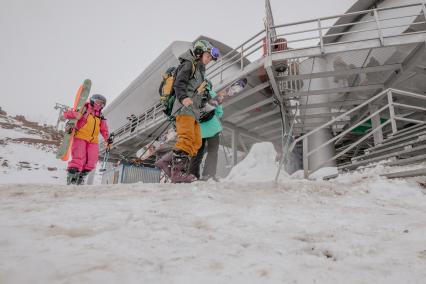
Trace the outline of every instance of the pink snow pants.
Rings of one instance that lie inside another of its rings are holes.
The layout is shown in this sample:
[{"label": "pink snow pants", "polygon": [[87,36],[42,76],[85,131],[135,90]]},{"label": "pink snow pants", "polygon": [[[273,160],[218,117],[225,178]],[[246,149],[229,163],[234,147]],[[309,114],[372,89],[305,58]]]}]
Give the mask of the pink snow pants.
[{"label": "pink snow pants", "polygon": [[96,167],[96,163],[98,159],[99,147],[97,143],[91,143],[87,141],[74,137],[74,139],[71,151],[72,159],[68,164],[68,168],[77,168],[79,171],[86,170],[90,171]]}]

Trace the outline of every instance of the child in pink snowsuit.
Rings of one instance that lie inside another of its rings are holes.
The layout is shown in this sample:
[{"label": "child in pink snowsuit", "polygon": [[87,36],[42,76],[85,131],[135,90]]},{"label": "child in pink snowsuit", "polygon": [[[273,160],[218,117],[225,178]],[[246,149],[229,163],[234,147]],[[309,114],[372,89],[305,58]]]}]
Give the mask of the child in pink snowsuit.
[{"label": "child in pink snowsuit", "polygon": [[85,178],[91,170],[95,168],[99,153],[98,138],[100,132],[104,139],[108,143],[107,147],[111,148],[111,144],[108,139],[109,135],[107,123],[101,112],[106,103],[106,99],[101,95],[91,95],[90,102],[84,105],[85,110],[82,115],[79,113],[71,110],[64,112],[64,117],[67,119],[78,119],[71,152],[72,158],[68,165],[68,171],[67,184],[83,184]]}]

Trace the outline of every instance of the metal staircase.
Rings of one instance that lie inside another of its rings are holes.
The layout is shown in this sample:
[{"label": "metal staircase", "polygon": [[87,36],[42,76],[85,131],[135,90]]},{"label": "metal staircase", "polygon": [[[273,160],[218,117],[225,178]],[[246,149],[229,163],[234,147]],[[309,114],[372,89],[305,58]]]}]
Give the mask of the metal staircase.
[{"label": "metal staircase", "polygon": [[[365,153],[351,158],[350,162],[338,165],[339,172],[352,170],[388,159],[394,159],[389,161],[383,165],[393,166],[413,164],[425,161],[426,151],[426,119],[421,120],[401,116],[405,110],[417,110],[410,114],[415,116],[417,113],[421,118],[426,112],[426,96],[395,89],[387,89],[361,104],[317,128],[298,138],[293,142],[290,148],[290,153],[298,142],[303,142],[303,156],[305,177],[308,178],[310,174],[319,169],[330,160],[336,160],[365,141],[373,139],[374,134],[383,133],[383,130],[390,129],[392,133],[385,139],[378,139],[380,142],[375,146],[364,150]],[[309,166],[309,157],[321,150],[326,146],[332,143],[336,144],[358,127],[367,121],[375,118],[387,118],[374,128],[370,129],[356,140],[351,142],[349,146],[345,147],[328,160],[312,169]],[[314,149],[308,149],[308,139],[316,132],[324,128],[328,128],[341,118],[350,116],[367,106],[375,105],[377,110],[359,120],[355,123],[349,126],[345,127],[343,131],[318,147]],[[400,103],[396,103],[396,101],[403,102],[409,100],[412,104]],[[395,107],[399,107],[399,111],[395,111]],[[407,127],[408,124],[415,124]]]},{"label": "metal staircase", "polygon": [[[412,77],[412,73],[419,71],[415,63],[421,61],[425,53],[424,43],[426,34],[426,6],[424,2],[383,8],[377,8],[280,25],[274,23],[270,3],[266,0],[266,10],[265,27],[243,43],[220,57],[218,61],[206,67],[206,75],[213,83],[216,91],[222,90],[240,78],[248,78],[248,84],[243,92],[224,101],[224,111],[223,124],[226,131],[222,142],[232,148],[233,164],[236,164],[237,150],[246,151],[250,145],[259,141],[272,141],[277,147],[283,149],[291,128],[293,139],[289,152],[302,145],[305,177],[318,170],[309,168],[309,158],[327,145],[333,144],[337,152],[330,160],[337,160],[341,170],[349,170],[388,158],[396,159],[388,162],[390,166],[420,161],[424,154],[423,142],[424,120],[422,116],[426,108],[424,95],[390,88]],[[147,140],[153,131],[159,130],[166,121],[160,104],[151,106],[134,120],[116,130],[115,152],[125,156],[133,155]],[[334,137],[316,149],[308,149],[308,138],[325,127],[331,131]],[[316,61],[327,58],[336,65],[321,69],[315,68]],[[313,81],[325,79],[333,83],[321,88],[312,88]],[[348,64],[338,68],[339,57],[345,58]],[[328,100],[316,102],[316,97],[327,96]],[[316,110],[325,108],[330,110],[320,112]],[[383,54],[388,57],[379,61]]]}]

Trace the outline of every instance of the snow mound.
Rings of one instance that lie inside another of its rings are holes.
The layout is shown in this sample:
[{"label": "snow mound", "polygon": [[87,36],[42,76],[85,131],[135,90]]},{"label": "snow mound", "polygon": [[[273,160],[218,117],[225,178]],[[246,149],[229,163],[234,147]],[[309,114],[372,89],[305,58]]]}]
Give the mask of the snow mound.
[{"label": "snow mound", "polygon": [[[248,155],[239,163],[233,168],[225,180],[225,181],[238,182],[267,182],[274,181],[278,168],[278,164],[276,161],[277,152],[276,152],[272,143],[268,142],[264,142],[260,143],[257,143],[253,145]],[[281,177],[288,176],[282,168]]]},{"label": "snow mound", "polygon": [[325,177],[334,175],[338,175],[338,171],[337,167],[323,167],[316,171],[312,174],[310,176],[311,179],[317,180],[321,180]]}]

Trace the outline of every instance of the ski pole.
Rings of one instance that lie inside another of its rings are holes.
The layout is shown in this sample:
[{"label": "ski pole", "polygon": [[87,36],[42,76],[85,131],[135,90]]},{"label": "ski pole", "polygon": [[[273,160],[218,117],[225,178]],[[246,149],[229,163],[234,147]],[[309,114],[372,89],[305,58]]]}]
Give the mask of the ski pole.
[{"label": "ski pole", "polygon": [[167,126],[167,127],[163,129],[159,135],[147,146],[145,151],[140,155],[139,156],[139,157],[143,157],[144,155],[150,148],[155,142],[156,141],[160,138],[163,133],[168,129],[170,125],[173,121],[171,121]]},{"label": "ski pole", "polygon": [[108,146],[109,145],[113,143],[114,138],[115,134],[113,133],[112,132],[107,140],[107,148],[105,151],[105,155],[103,161],[102,168],[101,166],[100,172],[102,172],[106,171],[106,165],[109,158],[110,152],[110,148]]},{"label": "ski pole", "polygon": [[[168,122],[167,126],[166,127],[153,141],[150,146],[165,132],[174,121],[173,117],[178,113],[180,112],[183,107],[182,105],[180,108],[179,108],[173,113],[169,116],[168,120],[165,121],[152,132],[141,142],[137,143],[138,144],[134,147],[138,147],[138,145],[143,145],[147,140],[153,136],[153,134],[157,132],[164,124]],[[128,155],[121,155],[121,159],[127,161],[129,161],[128,157],[130,156]],[[140,156],[143,156],[146,152],[148,150],[145,150],[143,154]],[[146,148],[149,149],[149,148],[150,147]]]},{"label": "ski pole", "polygon": [[102,166],[100,170],[100,172],[105,172],[106,170],[106,164],[109,158],[109,155],[110,151],[108,148],[105,152],[105,156],[104,157]]},{"label": "ski pole", "polygon": [[138,145],[142,145],[158,131],[164,124],[168,122],[167,128],[173,121],[174,121],[172,117],[174,117],[183,107],[183,106],[181,107],[168,117],[168,119],[162,123],[153,131],[149,134],[148,135],[143,141],[138,143]]}]

